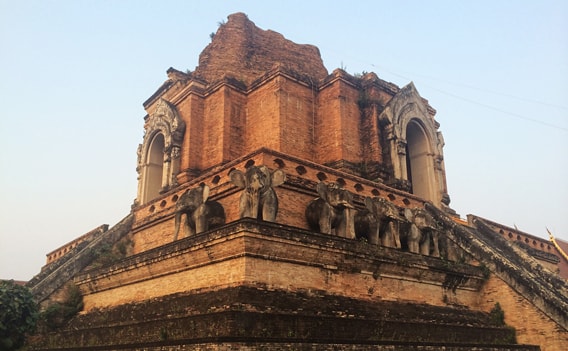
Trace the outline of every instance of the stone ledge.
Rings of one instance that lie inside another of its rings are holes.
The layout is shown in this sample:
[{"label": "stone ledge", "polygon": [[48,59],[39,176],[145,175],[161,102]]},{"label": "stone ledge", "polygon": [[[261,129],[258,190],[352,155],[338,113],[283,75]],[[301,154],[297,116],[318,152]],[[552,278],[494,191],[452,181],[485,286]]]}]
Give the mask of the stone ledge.
[{"label": "stone ledge", "polygon": [[[418,301],[435,303],[434,298],[441,304],[443,294],[458,295],[478,291],[484,282],[483,270],[479,267],[445,261],[441,259],[400,251],[349,239],[312,232],[293,227],[250,219],[242,219],[211,231],[177,241],[130,257],[110,266],[82,274],[75,280],[85,295],[86,308],[109,306],[124,301],[138,301],[185,291],[207,289],[212,290],[229,286],[262,284],[273,288],[327,290],[332,294],[371,299],[413,300],[417,297],[413,289],[424,290]],[[121,293],[121,299],[116,295],[114,291]]]},{"label": "stone ledge", "polygon": [[201,343],[244,342],[251,344],[275,345],[287,343],[312,343],[323,346],[332,344],[363,345],[393,345],[417,347],[468,347],[478,350],[538,350],[538,347],[510,344],[514,339],[514,331],[506,327],[492,327],[490,315],[484,313],[455,308],[391,302],[371,302],[329,295],[254,288],[238,287],[211,292],[178,294],[139,303],[127,304],[109,309],[96,310],[74,318],[65,329],[56,334],[50,334],[35,340],[33,350],[64,349],[88,350],[107,349],[112,344],[115,349],[137,349],[162,346],[189,346]]}]

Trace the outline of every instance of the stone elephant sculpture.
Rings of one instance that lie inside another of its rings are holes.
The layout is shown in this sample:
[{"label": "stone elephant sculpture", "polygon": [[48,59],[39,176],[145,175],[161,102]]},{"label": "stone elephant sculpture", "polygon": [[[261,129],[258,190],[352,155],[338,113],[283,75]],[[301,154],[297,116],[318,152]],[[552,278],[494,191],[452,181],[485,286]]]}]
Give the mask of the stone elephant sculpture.
[{"label": "stone elephant sculpture", "polygon": [[284,183],[286,179],[285,173],[279,169],[272,172],[265,166],[250,166],[244,173],[239,170],[232,170],[229,174],[232,183],[243,190],[240,199],[239,207],[240,213],[240,218],[249,217],[274,222],[278,211],[278,200],[274,188]]},{"label": "stone elephant sculpture", "polygon": [[353,195],[348,191],[340,187],[335,183],[326,184],[320,181],[317,186],[317,192],[319,197],[311,201],[308,205],[305,212],[307,221],[311,229],[330,235],[334,229],[335,234],[339,236],[353,239],[356,237],[355,233],[354,218],[356,211],[353,202]]},{"label": "stone elephant sculpture", "polygon": [[179,235],[182,216],[185,215],[184,228],[187,235],[192,235],[206,231],[213,227],[224,224],[226,219],[224,209],[222,205],[215,201],[208,201],[210,189],[207,185],[202,185],[189,189],[181,195],[176,203],[175,212],[175,227],[174,240],[177,240]]},{"label": "stone elephant sculpture", "polygon": [[440,255],[438,243],[439,243],[439,230],[436,222],[432,215],[422,208],[407,209],[404,210],[404,215],[409,223],[409,227],[406,236],[408,248],[410,252],[439,257]]},{"label": "stone elephant sculpture", "polygon": [[389,201],[380,197],[365,197],[365,211],[361,211],[356,215],[355,224],[356,232],[358,237],[366,237],[369,242],[373,244],[381,244],[382,246],[400,248],[401,246],[399,231],[400,223],[405,223],[406,219],[401,216],[399,208]]},{"label": "stone elephant sculpture", "polygon": [[439,246],[440,256],[444,257],[447,261],[458,261],[461,256],[455,243],[449,238],[452,233],[450,229],[446,229],[445,232],[442,232],[443,235],[439,238]]}]

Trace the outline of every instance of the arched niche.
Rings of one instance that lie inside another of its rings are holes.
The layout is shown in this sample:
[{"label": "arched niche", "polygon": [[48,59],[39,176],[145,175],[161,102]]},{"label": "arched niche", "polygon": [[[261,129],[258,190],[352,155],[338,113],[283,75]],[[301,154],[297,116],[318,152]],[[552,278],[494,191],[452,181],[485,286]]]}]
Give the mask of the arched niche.
[{"label": "arched niche", "polygon": [[437,130],[439,126],[433,116],[435,111],[429,107],[425,101],[418,93],[412,82],[399,91],[387,104],[379,117],[385,127],[383,131],[388,143],[394,178],[400,184],[405,184],[406,189],[420,197],[433,203],[439,207],[449,203],[447,192],[443,159],[443,147],[444,143],[441,133]]},{"label": "arched niche", "polygon": [[153,113],[146,117],[144,140],[138,149],[138,162],[137,171],[139,176],[138,181],[138,189],[137,204],[142,204],[147,203],[161,194],[176,185],[176,176],[179,171],[181,146],[185,129],[185,124],[178,114],[174,106],[165,100],[161,98],[156,104]]},{"label": "arched niche", "polygon": [[407,172],[406,179],[410,182],[411,192],[420,197],[431,200],[437,198],[434,181],[435,180],[434,167],[432,157],[431,143],[428,139],[427,134],[423,127],[418,120],[413,119],[407,124],[406,131],[406,170]]},{"label": "arched niche", "polygon": [[144,169],[145,174],[143,178],[145,182],[143,189],[143,199],[152,199],[158,196],[163,187],[164,175],[164,157],[165,143],[163,133],[156,133],[149,145],[149,149],[147,153],[147,159],[145,163],[146,167]]}]

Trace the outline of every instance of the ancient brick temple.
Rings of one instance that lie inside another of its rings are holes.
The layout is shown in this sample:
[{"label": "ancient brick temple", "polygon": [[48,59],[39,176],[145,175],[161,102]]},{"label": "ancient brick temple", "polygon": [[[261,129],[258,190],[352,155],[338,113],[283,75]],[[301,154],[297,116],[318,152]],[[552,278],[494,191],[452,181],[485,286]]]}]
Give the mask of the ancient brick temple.
[{"label": "ancient brick temple", "polygon": [[444,169],[443,142],[434,110],[411,83],[401,88],[370,73],[355,77],[338,68],[329,74],[315,46],[295,44],[276,32],[259,29],[243,13],[230,15],[200,55],[198,67],[191,73],[169,68],[167,81],[145,102],[144,139],[138,149],[138,194],[130,214],[114,227],[103,226],[48,254],[48,264],[28,284],[44,308],[64,302],[68,286],[77,286],[83,298],[81,312],[31,339],[31,350],[282,350],[563,350],[568,344],[568,313],[567,257],[559,245],[472,215],[463,221],[450,209]]}]

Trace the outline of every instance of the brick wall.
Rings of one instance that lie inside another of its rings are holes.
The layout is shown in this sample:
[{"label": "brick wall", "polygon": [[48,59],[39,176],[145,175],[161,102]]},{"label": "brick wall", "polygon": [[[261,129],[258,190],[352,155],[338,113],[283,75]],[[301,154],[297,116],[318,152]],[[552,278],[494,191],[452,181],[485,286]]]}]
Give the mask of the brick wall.
[{"label": "brick wall", "polygon": [[322,88],[318,97],[318,117],[316,125],[316,153],[317,155],[316,162],[324,164],[339,160],[345,160],[353,162],[362,162],[361,146],[362,140],[360,133],[361,112],[358,105],[359,95],[359,89],[350,82],[341,77],[346,74],[339,72],[334,72],[336,78]]},{"label": "brick wall", "polygon": [[281,78],[281,87],[279,92],[281,115],[282,116],[280,128],[281,132],[281,137],[280,150],[284,153],[305,159],[313,159],[314,141],[314,125],[317,112],[316,100],[317,92],[315,86],[310,87],[297,81]]},{"label": "brick wall", "polygon": [[341,113],[341,103],[339,97],[341,93],[339,84],[331,84],[322,89],[318,96],[318,111],[315,125],[316,141],[315,157],[314,162],[323,164],[343,158],[343,152],[341,142],[342,136]]},{"label": "brick wall", "polygon": [[[297,291],[324,291],[329,294],[367,300],[408,301],[443,306],[448,304],[466,306],[476,304],[478,297],[478,291],[483,281],[481,269],[471,266],[459,266],[449,267],[438,259],[322,234],[318,234],[276,224],[262,223],[250,219],[233,223],[214,231],[180,240],[148,250],[102,270],[86,273],[76,280],[84,293],[85,309],[114,306],[131,301],[141,301],[185,291],[215,290],[226,286],[263,286],[273,289]],[[450,289],[447,284],[448,274],[468,278]]]},{"label": "brick wall", "polygon": [[182,148],[180,170],[195,169],[199,169],[203,167],[201,160],[202,154],[201,150],[203,143],[203,135],[202,131],[204,127],[203,122],[203,118],[195,118],[194,116],[204,116],[204,102],[202,98],[195,94],[191,94],[177,106],[180,116],[186,125]]},{"label": "brick wall", "polygon": [[315,46],[297,44],[285,38],[280,34],[273,31],[260,29],[242,13],[229,15],[227,23],[220,25],[210,44],[204,49],[199,58],[199,65],[195,71],[196,75],[208,81],[217,81],[228,74],[249,84],[269,70],[275,65],[281,65],[302,73],[311,75],[315,81],[321,79],[327,75],[327,71],[323,64],[319,51]]},{"label": "brick wall", "polygon": [[269,81],[250,92],[248,96],[245,133],[243,142],[246,144],[245,152],[251,152],[262,147],[278,150],[281,142],[280,125],[281,114],[280,111],[280,98],[279,94],[281,79],[279,77]]},{"label": "brick wall", "polygon": [[229,116],[229,128],[225,130],[225,134],[223,138],[223,149],[228,151],[224,151],[223,160],[225,162],[236,159],[245,153],[245,142],[243,139],[246,131],[247,113],[247,100],[246,95],[234,89],[227,90],[226,114]]},{"label": "brick wall", "polygon": [[201,183],[207,184],[211,188],[210,199],[220,202],[224,208],[226,217],[226,224],[239,219],[239,202],[242,191],[231,184],[229,177],[230,169],[246,170],[245,165],[251,162],[258,166],[265,165],[273,170],[280,167],[287,175],[288,179],[285,185],[274,188],[278,198],[279,207],[276,222],[304,229],[309,229],[305,216],[305,211],[309,202],[317,197],[316,185],[322,178],[327,182],[338,182],[343,183],[345,188],[354,194],[358,204],[362,209],[364,196],[381,196],[401,207],[422,207],[423,201],[408,194],[359,178],[286,155],[266,151],[257,152],[215,169],[181,188],[176,189],[138,208],[134,212],[136,218],[133,233],[134,253],[139,253],[169,243],[173,240],[175,225],[173,218],[177,198],[188,188],[194,187]]},{"label": "brick wall", "polygon": [[376,107],[363,111],[359,107],[362,91],[351,81],[355,79],[341,72],[331,81],[318,88],[317,83],[301,81],[281,70],[277,70],[264,77],[246,91],[227,82],[211,85],[202,96],[194,93],[169,98],[181,99],[175,104],[186,125],[182,154],[181,171],[202,171],[240,157],[264,147],[320,164],[328,164],[338,161],[348,161],[356,164],[364,162],[381,164],[382,156]]},{"label": "brick wall", "polygon": [[[210,343],[201,343],[185,345],[168,346],[166,350],[173,351],[232,351],[236,350],[245,351],[255,351],[259,350],[270,351],[292,350],[293,351],[336,351],[340,350],[351,351],[440,351],[440,344],[428,345],[412,343],[388,343],[384,342],[380,345],[374,344],[361,344],[357,343],[353,344],[330,343],[326,344],[322,343],[284,342],[212,342]],[[507,346],[476,346],[475,351],[536,351],[539,347]],[[453,346],[443,346],[443,350],[448,351],[472,351],[472,345],[455,345]],[[165,346],[157,346],[155,347],[143,347],[147,351],[163,351]],[[120,350],[129,351],[134,351],[139,348],[122,348],[121,346]]]},{"label": "brick wall", "polygon": [[499,303],[505,314],[505,322],[516,329],[518,342],[524,344],[529,344],[540,345],[542,351],[555,351],[565,349],[568,344],[568,332],[549,318],[541,311],[536,308],[533,303],[516,292],[499,278],[492,276],[487,282],[479,295],[480,309],[490,311],[495,305],[495,303]]},{"label": "brick wall", "polygon": [[322,350],[367,349],[410,350],[414,349],[433,350],[443,348],[447,350],[538,350],[538,346],[510,345],[513,335],[509,328],[491,326],[489,314],[461,309],[383,301],[378,302],[358,300],[317,292],[296,292],[259,287],[246,287],[242,286],[213,291],[189,292],[89,312],[78,316],[73,319],[70,327],[37,341],[32,349],[145,349],[160,346],[164,349],[184,349],[190,345],[205,345],[214,349],[227,347],[232,343],[236,349],[246,344],[247,349],[274,349],[290,347],[305,350]]}]

